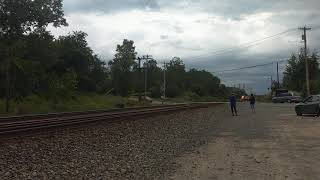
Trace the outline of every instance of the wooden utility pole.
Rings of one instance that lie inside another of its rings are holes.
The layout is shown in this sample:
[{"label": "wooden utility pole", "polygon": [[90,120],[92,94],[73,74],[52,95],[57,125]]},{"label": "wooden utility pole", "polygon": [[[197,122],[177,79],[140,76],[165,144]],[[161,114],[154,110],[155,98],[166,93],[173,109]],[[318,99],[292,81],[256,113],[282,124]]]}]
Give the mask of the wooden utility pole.
[{"label": "wooden utility pole", "polygon": [[6,65],[6,113],[8,113],[10,108],[10,96],[11,98],[10,89],[11,89],[10,86],[10,62],[8,57]]},{"label": "wooden utility pole", "polygon": [[144,96],[146,100],[147,94],[147,80],[148,76],[147,78],[148,74],[148,65],[149,67],[148,62],[145,62],[145,68],[144,66],[145,73],[145,77],[144,78],[145,82],[144,87]]},{"label": "wooden utility pole", "polygon": [[164,62],[164,67],[163,72],[164,70],[164,80],[163,89],[164,87],[163,91],[164,101],[166,98],[166,62]]},{"label": "wooden utility pole", "polygon": [[277,88],[280,88],[280,84],[279,73],[279,62],[277,62]]},{"label": "wooden utility pole", "polygon": [[139,69],[139,77],[140,77],[139,79],[138,92],[139,90],[138,95],[139,93],[138,97],[139,95],[139,101],[141,101],[141,88],[142,84],[141,79],[142,79],[141,76],[141,58],[140,57],[136,58],[138,59]]},{"label": "wooden utility pole", "polygon": [[271,94],[273,91],[273,77],[271,75],[271,85],[270,83]]},{"label": "wooden utility pole", "polygon": [[141,58],[146,61],[145,64],[145,74],[144,81],[145,79],[144,91],[144,95],[146,99],[147,93],[147,71],[149,64],[148,64],[150,59],[151,60],[152,60],[152,56],[150,55],[146,55]]},{"label": "wooden utility pole", "polygon": [[309,28],[305,26],[306,27],[300,28],[298,29],[303,30],[302,40],[304,41],[304,47],[305,47],[304,51],[304,55],[306,67],[305,66],[306,70],[306,84],[307,92],[307,96],[310,96],[310,89],[309,74],[309,66],[307,54],[307,30],[311,30],[311,28]]}]

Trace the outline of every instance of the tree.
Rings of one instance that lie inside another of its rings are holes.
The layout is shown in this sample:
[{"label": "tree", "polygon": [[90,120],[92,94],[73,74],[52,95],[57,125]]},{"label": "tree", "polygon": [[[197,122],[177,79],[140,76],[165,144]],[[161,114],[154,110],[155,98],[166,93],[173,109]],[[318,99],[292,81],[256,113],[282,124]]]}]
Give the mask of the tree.
[{"label": "tree", "polygon": [[25,34],[29,34],[35,32],[42,33],[49,24],[51,24],[55,27],[65,26],[67,25],[62,8],[62,0],[2,0],[0,3],[0,35],[5,36],[8,40],[12,40],[12,38],[18,38]]},{"label": "tree", "polygon": [[[17,68],[19,63],[18,61],[22,58],[17,54],[21,53],[21,49],[17,50],[16,47],[21,47],[21,41],[26,36],[33,33],[37,33],[39,34],[44,33],[46,28],[49,24],[53,24],[54,27],[65,26],[67,25],[62,8],[62,0],[6,0],[2,0],[0,3],[0,40],[5,46],[8,50],[2,54],[2,59],[3,58],[6,65],[5,73],[6,77],[6,111],[9,112],[9,108],[11,93],[11,89],[15,86],[11,82],[13,71],[10,64],[15,64]],[[22,66],[19,67],[22,69]]]},{"label": "tree", "polygon": [[[86,40],[87,34],[81,31],[77,31],[65,36],[61,36],[55,43],[57,49],[58,59],[59,59],[53,68],[59,73],[65,73],[68,69],[72,69],[76,72],[78,80],[78,87],[80,91],[90,92],[91,91],[96,91],[98,87],[96,86],[104,80],[104,75],[105,70],[104,63],[99,59],[97,55],[94,55],[92,49],[88,45]],[[101,77],[97,77],[98,72],[95,71],[99,71]],[[93,78],[101,78],[99,80]]]},{"label": "tree", "polygon": [[173,97],[178,96],[183,94],[185,88],[184,85],[186,72],[185,71],[185,66],[182,60],[178,57],[174,57],[167,65],[167,77],[168,81],[167,82],[167,96],[169,97]]},{"label": "tree", "polygon": [[186,78],[187,76],[185,87],[186,85],[186,89],[191,91],[195,93],[200,96],[205,96],[216,95],[218,92],[219,91],[220,79],[214,76],[210,73],[206,71],[202,70],[203,71],[199,71],[195,69],[192,69],[187,73]]},{"label": "tree", "polygon": [[[305,70],[305,62],[304,57],[301,52],[300,55],[297,56],[293,54],[289,60],[288,59],[288,64],[285,70],[284,74],[283,83],[284,87],[294,91],[306,93]],[[313,89],[313,92],[318,90],[314,87],[312,87],[313,85],[316,86],[316,81],[319,81],[320,72],[319,65],[319,58],[315,53],[308,57],[309,65],[309,70],[310,76],[309,76],[311,83],[311,89]]]},{"label": "tree", "polygon": [[137,53],[135,52],[134,41],[124,39],[122,45],[118,45],[117,44],[116,53],[113,60],[109,62],[109,66],[111,67],[111,73],[113,84],[114,89],[115,87],[115,93],[119,95],[126,96],[129,94],[130,90],[132,90],[132,70],[135,63],[136,55]]}]

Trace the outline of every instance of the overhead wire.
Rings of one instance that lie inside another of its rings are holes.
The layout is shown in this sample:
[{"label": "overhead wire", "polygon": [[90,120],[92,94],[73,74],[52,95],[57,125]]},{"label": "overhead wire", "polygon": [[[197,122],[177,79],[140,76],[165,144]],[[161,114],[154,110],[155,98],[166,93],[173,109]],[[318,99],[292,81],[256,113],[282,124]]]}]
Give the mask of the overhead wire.
[{"label": "overhead wire", "polygon": [[217,50],[212,52],[201,55],[188,57],[182,58],[185,59],[198,59],[202,57],[211,56],[215,56],[227,53],[232,52],[236,50],[240,50],[240,49],[252,47],[263,43],[264,42],[268,40],[279,38],[283,35],[288,34],[288,33],[298,31],[298,29],[289,29],[280,33],[275,34],[261,39],[250,42],[244,43],[232,48],[229,48]]},{"label": "overhead wire", "polygon": [[212,72],[210,73],[217,73],[228,72],[241,70],[254,68],[266,66],[273,65],[273,64],[287,61],[288,60],[282,60],[278,61],[275,61],[268,63],[261,64],[249,66],[237,68],[224,70]]}]

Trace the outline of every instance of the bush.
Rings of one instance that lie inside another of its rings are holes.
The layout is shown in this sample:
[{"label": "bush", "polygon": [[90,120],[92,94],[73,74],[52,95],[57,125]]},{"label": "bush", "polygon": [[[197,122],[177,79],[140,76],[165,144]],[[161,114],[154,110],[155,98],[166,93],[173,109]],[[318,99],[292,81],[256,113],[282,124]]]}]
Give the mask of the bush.
[{"label": "bush", "polygon": [[320,94],[320,80],[312,80],[314,81],[310,81],[310,88],[311,94]]},{"label": "bush", "polygon": [[[53,100],[48,100],[44,97],[36,96],[35,95],[27,97],[20,101],[15,101],[11,103],[10,110],[10,115],[17,114],[17,115],[28,114],[37,114],[59,112],[83,111],[102,109],[110,109],[115,108],[115,104],[125,104],[126,107],[146,106],[151,104],[148,102],[141,102],[130,100],[131,99],[115,96],[108,96],[93,94],[79,94],[72,98],[66,98],[68,99],[61,98]],[[0,100],[0,114],[5,114],[4,110],[5,110],[4,102]]]},{"label": "bush", "polygon": [[201,98],[197,93],[193,92],[186,92],[184,95],[184,99],[188,101],[200,101]]},{"label": "bush", "polygon": [[151,95],[151,97],[156,98],[160,98],[161,96],[161,92],[159,87],[153,87],[150,89]]},{"label": "bush", "polygon": [[169,84],[166,90],[166,96],[169,97],[176,97],[180,95],[181,94],[182,94],[180,89],[179,89],[177,85],[173,84],[170,85]]}]

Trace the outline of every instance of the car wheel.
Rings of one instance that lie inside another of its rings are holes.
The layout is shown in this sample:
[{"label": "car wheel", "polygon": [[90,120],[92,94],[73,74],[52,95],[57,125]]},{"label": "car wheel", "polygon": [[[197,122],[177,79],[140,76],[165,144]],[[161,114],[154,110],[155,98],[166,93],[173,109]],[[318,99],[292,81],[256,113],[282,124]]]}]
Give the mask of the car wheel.
[{"label": "car wheel", "polygon": [[317,117],[318,116],[319,118],[320,114],[320,109],[318,109]]},{"label": "car wheel", "polygon": [[302,116],[302,114],[300,110],[298,109],[296,109],[296,112],[297,116]]}]

